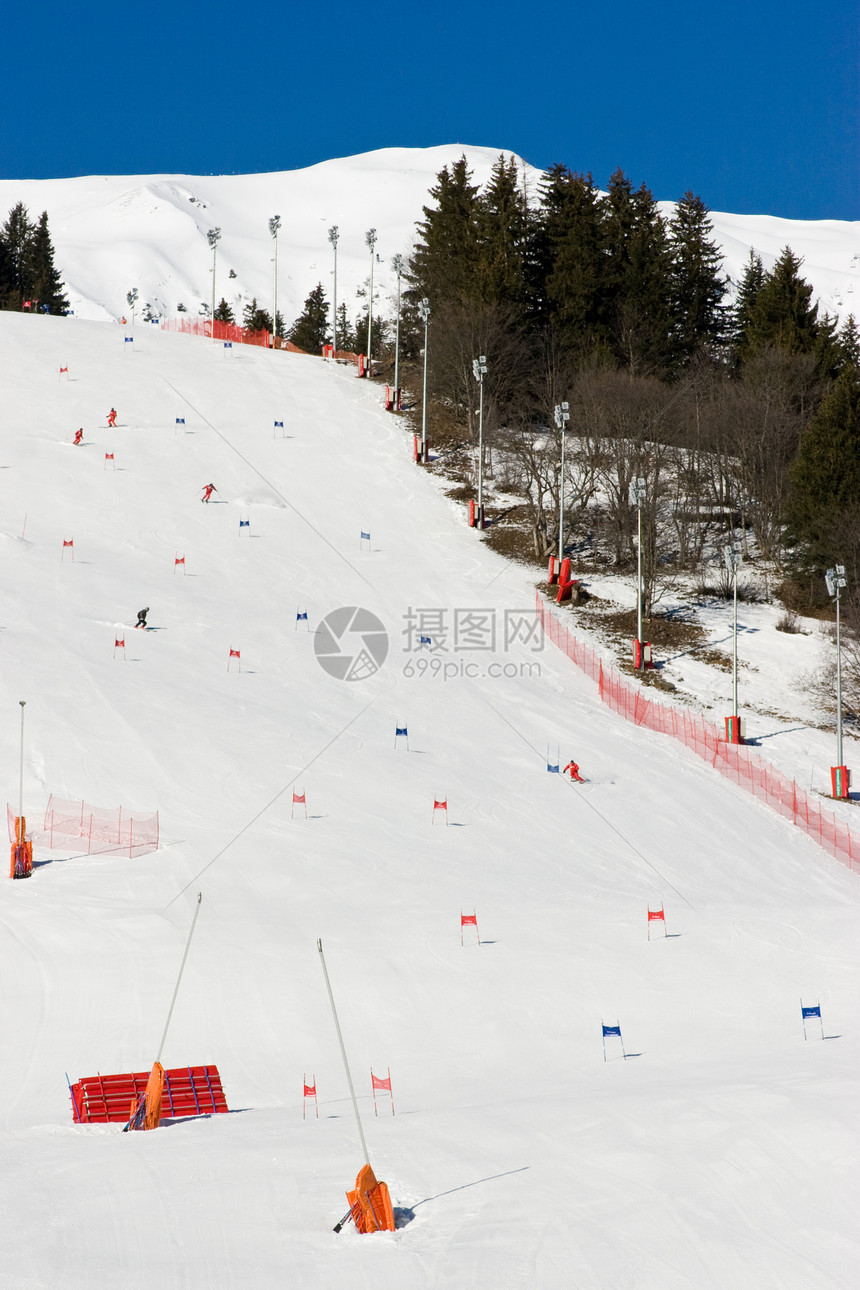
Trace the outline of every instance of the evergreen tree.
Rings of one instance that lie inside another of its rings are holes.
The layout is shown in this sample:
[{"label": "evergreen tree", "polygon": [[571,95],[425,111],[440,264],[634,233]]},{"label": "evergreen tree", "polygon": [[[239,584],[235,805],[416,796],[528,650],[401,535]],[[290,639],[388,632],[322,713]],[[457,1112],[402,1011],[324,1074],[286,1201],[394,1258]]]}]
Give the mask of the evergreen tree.
[{"label": "evergreen tree", "polygon": [[348,318],[346,305],[344,301],[337,307],[337,349],[347,352],[357,352],[355,334]]},{"label": "evergreen tree", "polygon": [[671,309],[670,250],[666,224],[650,191],[644,184],[635,192],[626,176],[618,169],[611,178],[605,202],[608,261],[608,289],[607,293],[613,349],[619,362],[634,374],[668,376],[671,368]]},{"label": "evergreen tree", "polygon": [[407,276],[411,283],[410,291],[418,299],[427,295],[436,306],[445,301],[457,301],[475,297],[478,287],[478,189],[472,182],[465,157],[461,157],[449,170],[447,166],[442,169],[429,193],[436,203],[435,207],[423,207],[425,219],[417,225],[419,240],[412,255]]},{"label": "evergreen tree", "polygon": [[48,228],[48,214],[44,210],[33,230],[27,257],[27,265],[29,280],[29,290],[32,296],[39,301],[39,311],[57,315],[65,315],[69,305],[68,300],[63,292],[63,283],[61,277],[54,264],[54,252]]},{"label": "evergreen tree", "polygon": [[259,307],[256,297],[244,307],[242,325],[245,330],[252,331],[272,331],[272,322],[271,315],[265,310]]},{"label": "evergreen tree", "polygon": [[671,302],[674,358],[682,365],[688,364],[697,351],[704,349],[715,356],[720,353],[726,338],[726,309],[722,303],[727,285],[719,272],[724,257],[711,239],[712,227],[708,209],[699,197],[688,191],[677,205],[669,224],[671,259]]},{"label": "evergreen tree", "polygon": [[561,343],[576,349],[580,354],[606,343],[608,335],[602,299],[604,286],[606,241],[600,195],[589,175],[579,175],[558,164],[547,173],[541,185],[541,211],[534,234],[532,294],[536,315],[544,324],[552,324]]},{"label": "evergreen tree", "polygon": [[[223,296],[214,313],[214,320],[227,324],[234,324],[235,320],[233,309]],[[184,306],[180,306],[181,310],[184,311]]]},{"label": "evergreen tree", "polygon": [[489,182],[479,197],[476,206],[476,227],[479,250],[479,258],[476,287],[481,300],[487,304],[497,304],[519,310],[526,301],[526,262],[529,227],[529,216],[515,158],[511,157],[508,163],[502,154],[494,165]]},{"label": "evergreen tree", "polygon": [[22,308],[24,299],[31,299],[30,253],[35,227],[29,219],[26,206],[20,201],[12,209],[0,233],[0,239],[4,247],[4,258],[6,266],[6,279],[2,304],[3,308],[17,310]]},{"label": "evergreen tree", "polygon": [[771,271],[765,275],[751,308],[744,338],[745,354],[755,353],[768,346],[776,346],[794,353],[812,353],[818,334],[818,306],[812,302],[812,287],[800,275],[801,260],[786,245]]},{"label": "evergreen tree", "polygon": [[843,364],[850,364],[860,369],[860,332],[852,312],[848,316],[838,334],[838,343],[842,354]]},{"label": "evergreen tree", "polygon": [[[860,420],[860,373],[855,365],[846,365],[806,427],[791,474],[791,489],[787,512],[791,533],[800,541],[805,561],[820,571],[834,562],[856,561],[860,552]],[[844,549],[850,542],[852,551]]]},{"label": "evergreen tree", "polygon": [[765,273],[761,258],[752,248],[741,280],[731,318],[733,357],[735,364],[739,363],[746,355],[748,348],[747,337],[752,327],[758,298],[765,281]]},{"label": "evergreen tree", "polygon": [[302,313],[293,324],[288,334],[288,339],[299,348],[308,353],[318,354],[329,339],[328,326],[328,306],[323,285],[319,282],[306,299]]},{"label": "evergreen tree", "polygon": [[[387,341],[388,325],[385,320],[374,312],[372,324],[372,342],[371,356],[378,358],[382,356]],[[368,318],[367,312],[363,312],[356,321],[354,340],[355,352],[367,354]]]}]

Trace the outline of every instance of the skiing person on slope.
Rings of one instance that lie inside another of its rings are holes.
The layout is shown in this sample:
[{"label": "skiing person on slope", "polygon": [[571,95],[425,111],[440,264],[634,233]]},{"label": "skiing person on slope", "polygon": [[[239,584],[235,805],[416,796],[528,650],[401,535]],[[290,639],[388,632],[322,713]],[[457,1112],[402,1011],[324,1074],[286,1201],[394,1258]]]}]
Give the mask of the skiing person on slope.
[{"label": "skiing person on slope", "polygon": [[112,407],[109,413],[107,418],[107,422],[108,426],[112,427],[116,427],[116,420],[117,414],[116,409]]},{"label": "skiing person on slope", "polygon": [[569,763],[564,768],[563,773],[569,773],[572,781],[581,782],[585,782],[579,774],[579,766],[572,758]]},{"label": "skiing person on slope", "polygon": [[149,611],[149,606],[138,611],[138,620],[134,627],[146,629],[146,617]]},{"label": "skiing person on slope", "polygon": [[80,445],[83,440],[83,429],[81,428],[75,432],[74,440],[73,441],[74,445]]},{"label": "skiing person on slope", "polygon": [[214,485],[211,483],[203,486],[203,495],[201,498],[201,502],[209,502],[213,492],[217,490]]}]

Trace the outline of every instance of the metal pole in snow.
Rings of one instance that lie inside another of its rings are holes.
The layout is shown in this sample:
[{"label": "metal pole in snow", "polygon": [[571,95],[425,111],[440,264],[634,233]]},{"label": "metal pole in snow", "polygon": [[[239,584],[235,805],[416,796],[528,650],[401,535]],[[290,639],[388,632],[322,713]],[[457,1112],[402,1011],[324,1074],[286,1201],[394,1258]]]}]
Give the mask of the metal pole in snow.
[{"label": "metal pole in snow", "polygon": [[21,709],[20,763],[19,792],[19,819],[21,822],[19,825],[19,841],[23,843],[24,839],[23,830],[23,775],[24,753],[24,715],[25,701],[19,701]]},{"label": "metal pole in snow", "polygon": [[325,961],[321,939],[318,939],[317,944],[337,1034],[359,1134],[366,1164],[369,1164],[369,1155],[361,1122],[356,1098],[347,1059],[346,1053]]},{"label": "metal pole in snow", "polygon": [[155,1061],[160,1063],[167,1034],[183,973],[202,900],[202,892],[198,892],[197,903],[175,987],[157,1056]]}]

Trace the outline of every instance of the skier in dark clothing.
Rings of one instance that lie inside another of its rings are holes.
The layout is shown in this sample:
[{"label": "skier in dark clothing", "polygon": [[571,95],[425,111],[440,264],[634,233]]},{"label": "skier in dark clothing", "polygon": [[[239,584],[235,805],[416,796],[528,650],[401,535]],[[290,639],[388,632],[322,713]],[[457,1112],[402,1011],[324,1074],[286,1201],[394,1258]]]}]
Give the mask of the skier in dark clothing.
[{"label": "skier in dark clothing", "polygon": [[149,606],[138,611],[138,622],[135,624],[136,628],[141,628],[146,629],[146,617],[149,611]]}]

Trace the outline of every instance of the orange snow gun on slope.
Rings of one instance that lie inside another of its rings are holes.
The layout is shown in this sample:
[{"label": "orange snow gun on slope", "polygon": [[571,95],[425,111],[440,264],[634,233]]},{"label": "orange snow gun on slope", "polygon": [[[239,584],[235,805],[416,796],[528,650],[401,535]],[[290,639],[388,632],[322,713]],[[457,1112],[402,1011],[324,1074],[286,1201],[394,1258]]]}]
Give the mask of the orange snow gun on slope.
[{"label": "orange snow gun on slope", "polygon": [[26,839],[26,818],[18,815],[15,819],[15,839],[11,847],[10,879],[28,878],[32,873],[32,841]]},{"label": "orange snow gun on slope", "polygon": [[350,1214],[358,1231],[364,1233],[395,1230],[395,1222],[387,1183],[377,1181],[370,1164],[365,1164],[359,1172],[354,1189],[345,1193],[350,1206]]}]

